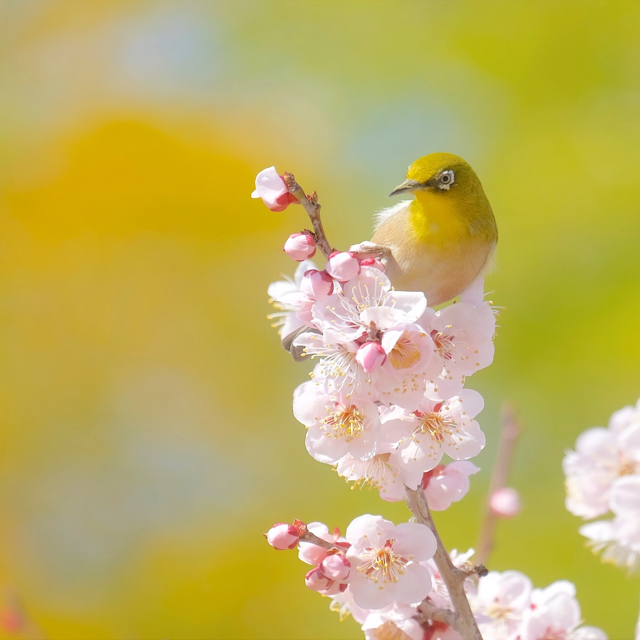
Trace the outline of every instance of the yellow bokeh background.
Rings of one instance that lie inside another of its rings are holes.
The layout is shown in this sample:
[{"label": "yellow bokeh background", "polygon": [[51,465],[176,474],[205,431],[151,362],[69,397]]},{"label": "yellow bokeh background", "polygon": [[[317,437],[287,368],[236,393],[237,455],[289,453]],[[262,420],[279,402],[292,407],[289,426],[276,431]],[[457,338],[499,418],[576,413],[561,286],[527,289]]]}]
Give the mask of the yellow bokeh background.
[{"label": "yellow bokeh background", "polygon": [[417,156],[444,150],[460,154],[474,166],[492,203],[500,229],[498,268],[487,280],[492,300],[502,309],[494,364],[468,381],[487,399],[480,421],[488,439],[468,498],[437,517],[446,545],[463,549],[474,546],[496,446],[500,404],[514,401],[525,426],[511,478],[526,506],[521,516],[501,524],[489,568],[523,570],[540,588],[559,578],[575,582],[585,622],[604,628],[612,640],[631,639],[638,614],[639,580],[593,557],[578,532],[580,521],[565,511],[561,459],[579,433],[640,396],[640,181],[640,3],[628,1],[562,1],[201,0],[1,0],[0,19],[0,395],[3,442],[0,469],[0,604],[4,621],[17,597],[32,626],[14,635],[6,626],[1,637],[94,638],[345,639],[362,637],[359,626],[328,611],[328,601],[303,587],[305,568],[293,554],[275,553],[261,537],[273,522],[299,519],[342,527],[364,512],[379,513],[399,523],[409,517],[404,505],[383,503],[373,491],[352,491],[330,468],[314,462],[305,451],[303,428],[291,417],[291,392],[308,374],[282,352],[268,321],[267,285],[296,268],[280,250],[286,236],[307,224],[300,209],[275,214],[249,198],[256,172],[267,166],[293,171],[306,189],[319,191],[329,240],[340,248],[369,237],[372,211],[388,205],[387,195]]}]

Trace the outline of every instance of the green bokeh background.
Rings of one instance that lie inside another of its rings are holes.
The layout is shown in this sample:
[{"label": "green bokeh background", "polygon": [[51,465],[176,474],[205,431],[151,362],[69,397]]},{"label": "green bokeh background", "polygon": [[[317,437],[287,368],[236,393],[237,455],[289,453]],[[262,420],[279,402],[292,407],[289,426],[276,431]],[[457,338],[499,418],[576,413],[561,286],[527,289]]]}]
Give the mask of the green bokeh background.
[{"label": "green bokeh background", "polygon": [[228,0],[121,2],[97,0],[1,0],[0,16],[0,395],[3,442],[0,469],[0,583],[6,596],[18,595],[34,624],[49,638],[345,639],[362,637],[357,625],[328,611],[328,601],[303,588],[304,567],[293,554],[274,553],[260,535],[275,521],[318,520],[343,528],[360,513],[379,513],[399,523],[409,517],[404,505],[383,503],[373,491],[352,491],[330,468],[314,462],[304,450],[304,431],[291,415],[291,392],[307,373],[284,355],[267,320],[267,284],[295,268],[279,249],[288,234],[306,225],[299,209],[273,214],[249,197],[256,172],[269,165],[294,172],[306,189],[319,191],[329,238],[340,248],[369,237],[372,211],[388,205],[386,194],[403,179],[407,164],[431,151],[450,151],[465,157],[480,175],[500,226],[498,269],[487,279],[492,299],[502,309],[494,364],[468,381],[487,401],[480,419],[488,440],[468,498],[437,517],[445,543],[462,550],[474,545],[496,445],[500,404],[514,401],[525,427],[511,478],[526,505],[521,517],[501,523],[490,568],[523,570],[540,587],[563,577],[576,583],[585,622],[604,628],[612,640],[630,639],[638,612],[639,579],[601,563],[583,545],[578,519],[565,512],[561,459],[579,433],[640,396],[640,181],[640,3],[632,1],[468,1],[432,2]]}]

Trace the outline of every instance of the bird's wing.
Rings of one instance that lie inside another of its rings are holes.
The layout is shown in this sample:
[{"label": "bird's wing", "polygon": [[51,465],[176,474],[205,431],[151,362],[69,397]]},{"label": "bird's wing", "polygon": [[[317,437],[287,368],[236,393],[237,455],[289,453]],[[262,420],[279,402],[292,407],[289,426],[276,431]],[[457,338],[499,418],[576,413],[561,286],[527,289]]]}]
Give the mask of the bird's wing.
[{"label": "bird's wing", "polygon": [[404,200],[390,207],[383,209],[379,211],[374,214],[374,231],[378,229],[382,223],[391,217],[407,208],[411,202],[411,200]]}]

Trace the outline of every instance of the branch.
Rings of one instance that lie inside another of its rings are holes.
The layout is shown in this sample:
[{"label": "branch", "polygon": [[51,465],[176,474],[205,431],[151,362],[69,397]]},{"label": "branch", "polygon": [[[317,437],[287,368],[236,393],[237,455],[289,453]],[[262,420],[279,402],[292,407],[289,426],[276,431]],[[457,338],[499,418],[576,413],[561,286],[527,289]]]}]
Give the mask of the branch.
[{"label": "branch", "polygon": [[336,550],[341,552],[345,552],[345,548],[326,541],[320,538],[311,532],[307,531],[302,535],[300,537],[300,541],[305,542],[311,543],[331,551]]},{"label": "branch", "polygon": [[418,614],[417,618],[422,625],[434,621],[444,623],[454,628],[456,628],[459,623],[459,617],[455,612],[447,609],[441,609],[435,606],[426,599],[418,606]]},{"label": "branch", "polygon": [[418,522],[427,526],[435,536],[437,547],[434,557],[435,562],[449,593],[450,598],[457,615],[455,623],[448,623],[462,635],[463,640],[483,640],[481,636],[464,590],[464,581],[471,573],[454,566],[440,538],[431,515],[424,493],[420,487],[414,490],[405,487],[407,504]]},{"label": "branch", "polygon": [[320,214],[321,207],[318,203],[317,195],[315,191],[309,196],[305,195],[305,192],[296,181],[294,175],[288,172],[284,172],[282,176],[289,191],[298,201],[302,205],[309,217],[313,227],[313,234],[317,245],[327,259],[332,252],[332,248],[328,241],[325,233],[323,227]]},{"label": "branch", "polygon": [[516,442],[521,432],[514,407],[510,403],[505,403],[502,408],[501,417],[501,429],[496,462],[493,469],[487,500],[485,506],[485,512],[478,541],[476,559],[481,563],[485,563],[494,545],[495,530],[498,518],[490,508],[490,498],[498,490],[506,487],[508,476],[512,462]]}]

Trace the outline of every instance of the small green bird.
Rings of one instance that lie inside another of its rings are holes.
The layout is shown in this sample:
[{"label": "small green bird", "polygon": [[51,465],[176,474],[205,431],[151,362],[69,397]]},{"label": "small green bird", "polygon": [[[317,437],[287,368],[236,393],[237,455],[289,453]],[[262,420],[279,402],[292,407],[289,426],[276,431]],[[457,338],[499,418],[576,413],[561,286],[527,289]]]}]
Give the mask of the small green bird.
[{"label": "small green bird", "polygon": [[386,267],[386,273],[396,289],[423,291],[431,308],[459,295],[487,271],[498,240],[497,226],[491,207],[476,173],[461,157],[448,153],[433,153],[417,160],[409,167],[406,180],[392,191],[390,196],[405,193],[413,193],[416,199],[404,201],[379,213],[376,226],[371,242],[365,242],[350,248],[358,254],[380,255]]}]

